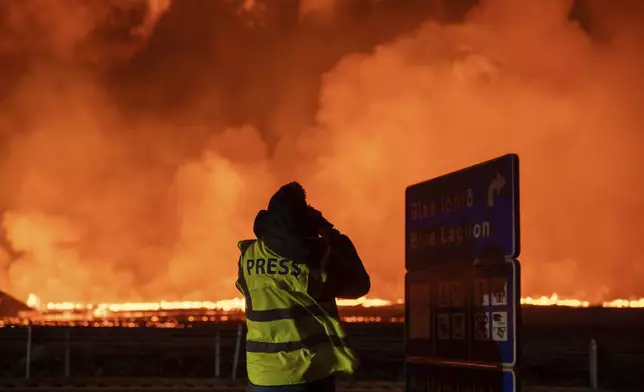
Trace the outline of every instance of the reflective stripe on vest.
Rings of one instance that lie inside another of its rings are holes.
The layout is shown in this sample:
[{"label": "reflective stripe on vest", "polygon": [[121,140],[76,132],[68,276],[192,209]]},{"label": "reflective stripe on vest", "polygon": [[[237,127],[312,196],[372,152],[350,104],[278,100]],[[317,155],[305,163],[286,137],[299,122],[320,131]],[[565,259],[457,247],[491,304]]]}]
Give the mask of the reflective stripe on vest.
[{"label": "reflective stripe on vest", "polygon": [[318,276],[324,279],[325,273],[313,274],[306,265],[281,258],[260,241],[242,241],[239,245],[242,255],[239,261],[239,278],[237,284],[246,299],[246,317],[248,329],[246,347],[248,377],[250,382],[256,385],[271,386],[299,384],[324,378],[335,372],[353,373],[359,362],[346,342],[346,336],[338,315],[338,310],[334,301],[327,303],[317,302],[308,292],[309,284]]},{"label": "reflective stripe on vest", "polygon": [[290,308],[282,309],[277,309],[263,310],[259,311],[251,309],[246,309],[246,319],[253,321],[274,321],[286,319],[293,319],[311,315],[321,317],[338,317],[338,312],[337,307],[329,304],[320,303],[312,305],[306,306],[298,304]]}]

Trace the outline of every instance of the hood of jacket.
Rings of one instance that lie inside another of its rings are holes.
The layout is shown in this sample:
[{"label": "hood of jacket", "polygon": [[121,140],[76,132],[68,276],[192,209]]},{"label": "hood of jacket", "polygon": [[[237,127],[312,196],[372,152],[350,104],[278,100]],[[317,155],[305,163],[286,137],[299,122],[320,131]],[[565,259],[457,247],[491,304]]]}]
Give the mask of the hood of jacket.
[{"label": "hood of jacket", "polygon": [[257,238],[261,240],[272,250],[281,256],[299,262],[307,262],[311,257],[311,243],[319,238],[316,232],[312,227],[309,217],[305,190],[298,182],[292,182],[283,186],[271,197],[267,209],[259,211],[254,222],[254,232]]}]

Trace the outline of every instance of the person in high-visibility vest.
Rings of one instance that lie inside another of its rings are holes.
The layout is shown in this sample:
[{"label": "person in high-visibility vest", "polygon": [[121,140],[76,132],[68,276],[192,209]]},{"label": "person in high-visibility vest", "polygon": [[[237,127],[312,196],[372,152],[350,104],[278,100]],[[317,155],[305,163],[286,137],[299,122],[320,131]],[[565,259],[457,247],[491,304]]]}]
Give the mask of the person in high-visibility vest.
[{"label": "person in high-visibility vest", "polygon": [[350,239],[335,228],[319,211],[307,204],[305,189],[298,183],[292,182],[283,186],[271,197],[267,209],[259,211],[254,222],[255,239],[240,241],[239,275],[236,285],[245,298],[247,331],[246,344],[246,356],[249,391],[264,392],[277,390],[287,392],[322,391],[335,392],[335,373],[353,374],[360,363],[350,346],[339,316],[335,298],[355,299],[366,295],[370,289],[370,279],[356,250]]}]

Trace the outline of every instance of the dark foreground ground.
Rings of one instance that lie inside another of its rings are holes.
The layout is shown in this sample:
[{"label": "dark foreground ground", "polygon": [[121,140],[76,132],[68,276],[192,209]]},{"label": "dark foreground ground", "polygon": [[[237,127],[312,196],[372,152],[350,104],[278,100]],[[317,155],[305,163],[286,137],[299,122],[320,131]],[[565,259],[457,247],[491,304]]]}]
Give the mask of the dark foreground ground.
[{"label": "dark foreground ground", "polygon": [[[59,390],[72,390],[71,383],[78,385],[73,390],[122,390],[133,383],[132,378],[159,380],[144,382],[150,387],[139,387],[149,391],[152,385],[166,386],[166,390],[199,390],[199,384],[207,380],[212,384],[218,374],[220,382],[233,379],[233,368],[238,331],[237,323],[193,324],[191,328],[176,329],[150,328],[32,327],[30,382],[42,392],[59,384]],[[525,386],[587,386],[589,378],[589,352],[591,339],[596,339],[599,349],[599,378],[601,387],[616,391],[644,391],[644,310],[543,308],[526,307],[523,311],[521,375]],[[350,382],[384,382],[387,390],[400,390],[404,372],[403,357],[404,323],[348,323],[347,329],[362,360],[362,366]],[[0,386],[19,385],[26,377],[27,328],[0,328]],[[242,339],[235,379],[243,384],[245,369]],[[202,379],[196,385],[176,388],[188,379]],[[219,360],[217,360],[216,337],[219,333]],[[402,310],[393,308],[386,311],[394,315]],[[206,389],[213,390],[214,385],[201,385]]]},{"label": "dark foreground ground", "polygon": [[[184,391],[197,392],[214,391],[241,392],[246,390],[244,382],[231,383],[211,382],[200,380],[183,380],[179,382],[175,380],[122,380],[107,382],[91,382],[53,385],[53,383],[43,384],[37,384],[17,383],[0,385],[0,392],[10,391],[15,392],[19,391],[30,392],[125,392],[167,392],[174,391],[179,392]],[[401,382],[363,382],[339,382],[337,390],[341,392],[405,392],[405,385]],[[589,388],[576,387],[532,386],[528,385],[522,387],[519,392],[610,392],[605,389],[593,390]]]}]

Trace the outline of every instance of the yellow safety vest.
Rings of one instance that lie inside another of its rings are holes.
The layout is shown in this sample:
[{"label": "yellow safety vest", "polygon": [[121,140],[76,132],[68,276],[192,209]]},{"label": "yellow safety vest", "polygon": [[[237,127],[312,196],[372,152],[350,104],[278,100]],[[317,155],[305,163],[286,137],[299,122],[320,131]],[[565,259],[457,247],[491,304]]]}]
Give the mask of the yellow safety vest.
[{"label": "yellow safety vest", "polygon": [[358,365],[358,359],[347,345],[345,333],[338,315],[337,307],[334,300],[327,303],[319,303],[309,293],[309,286],[324,282],[325,274],[315,277],[306,265],[282,258],[271,250],[260,240],[240,241],[238,245],[242,253],[239,262],[239,278],[236,285],[245,297],[247,326],[246,349],[247,371],[249,380],[253,385],[266,386],[293,385],[322,379],[336,372],[353,373]]}]

